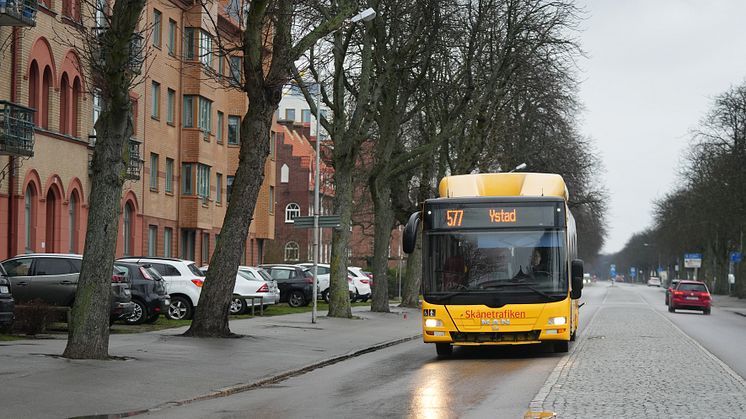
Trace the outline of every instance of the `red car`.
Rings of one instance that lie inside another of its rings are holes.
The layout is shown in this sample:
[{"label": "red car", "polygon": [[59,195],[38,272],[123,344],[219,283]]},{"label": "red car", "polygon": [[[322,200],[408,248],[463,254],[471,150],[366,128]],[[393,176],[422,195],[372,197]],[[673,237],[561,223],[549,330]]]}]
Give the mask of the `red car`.
[{"label": "red car", "polygon": [[706,286],[703,282],[686,280],[681,280],[676,287],[671,293],[668,309],[669,312],[673,312],[678,309],[702,310],[704,315],[709,315],[711,311],[711,296]]}]

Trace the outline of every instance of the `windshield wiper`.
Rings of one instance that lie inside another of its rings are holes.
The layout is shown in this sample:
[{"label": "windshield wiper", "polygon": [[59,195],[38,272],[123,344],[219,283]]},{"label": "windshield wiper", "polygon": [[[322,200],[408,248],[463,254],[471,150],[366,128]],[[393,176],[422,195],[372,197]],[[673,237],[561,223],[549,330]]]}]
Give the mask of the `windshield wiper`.
[{"label": "windshield wiper", "polygon": [[461,291],[453,292],[442,295],[432,295],[431,293],[430,297],[438,301],[441,301],[455,296],[464,295],[479,294],[483,294],[484,292],[485,291],[475,290],[472,290],[468,291]]},{"label": "windshield wiper", "polygon": [[523,287],[528,289],[532,291],[537,294],[541,295],[549,299],[553,298],[553,297],[538,289],[533,287],[538,284],[534,282],[509,282],[507,283],[502,283],[489,285],[484,288],[490,288],[513,287]]}]

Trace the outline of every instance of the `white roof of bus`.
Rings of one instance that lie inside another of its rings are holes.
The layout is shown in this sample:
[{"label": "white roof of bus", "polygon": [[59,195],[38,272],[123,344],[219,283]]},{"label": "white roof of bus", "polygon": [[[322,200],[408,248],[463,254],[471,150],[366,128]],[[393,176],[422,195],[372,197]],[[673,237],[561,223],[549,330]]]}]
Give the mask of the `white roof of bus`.
[{"label": "white roof of bus", "polygon": [[561,197],[566,200],[570,197],[565,183],[561,175],[542,173],[487,173],[483,174],[457,175],[445,177],[440,181],[439,190],[440,197],[470,197],[493,196],[554,196]]}]

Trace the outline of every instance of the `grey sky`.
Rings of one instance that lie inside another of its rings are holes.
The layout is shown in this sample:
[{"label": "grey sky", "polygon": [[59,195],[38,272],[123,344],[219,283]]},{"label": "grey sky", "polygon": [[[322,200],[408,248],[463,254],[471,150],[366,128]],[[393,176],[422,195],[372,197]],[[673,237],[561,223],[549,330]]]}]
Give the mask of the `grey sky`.
[{"label": "grey sky", "polygon": [[577,3],[587,11],[587,19],[583,21],[580,40],[589,57],[581,61],[581,85],[580,98],[586,109],[582,116],[582,132],[593,139],[605,166],[601,176],[610,193],[608,220],[609,230],[604,252],[614,252],[621,249],[632,234],[652,224],[652,202],[673,188],[684,151],[689,143],[689,131],[694,128],[710,107],[713,98],[733,85],[742,83],[746,77],[746,2],[740,0],[722,1],[692,0],[582,0]]}]

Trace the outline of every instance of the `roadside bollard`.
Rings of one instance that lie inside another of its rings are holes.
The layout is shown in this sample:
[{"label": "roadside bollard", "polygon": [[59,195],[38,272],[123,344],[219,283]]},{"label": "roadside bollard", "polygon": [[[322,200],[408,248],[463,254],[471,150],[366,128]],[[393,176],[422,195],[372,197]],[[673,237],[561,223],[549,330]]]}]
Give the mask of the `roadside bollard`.
[{"label": "roadside bollard", "polygon": [[403,312],[403,319],[406,320],[407,320],[408,313],[407,312]]}]

